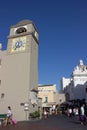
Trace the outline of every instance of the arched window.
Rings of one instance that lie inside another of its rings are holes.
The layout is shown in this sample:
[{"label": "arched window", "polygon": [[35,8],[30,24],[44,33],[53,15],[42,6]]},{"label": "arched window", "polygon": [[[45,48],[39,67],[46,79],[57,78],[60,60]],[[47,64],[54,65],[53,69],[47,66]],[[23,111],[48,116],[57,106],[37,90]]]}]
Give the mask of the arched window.
[{"label": "arched window", "polygon": [[21,27],[16,30],[16,34],[18,34],[22,33],[27,32],[26,28],[22,27]]}]

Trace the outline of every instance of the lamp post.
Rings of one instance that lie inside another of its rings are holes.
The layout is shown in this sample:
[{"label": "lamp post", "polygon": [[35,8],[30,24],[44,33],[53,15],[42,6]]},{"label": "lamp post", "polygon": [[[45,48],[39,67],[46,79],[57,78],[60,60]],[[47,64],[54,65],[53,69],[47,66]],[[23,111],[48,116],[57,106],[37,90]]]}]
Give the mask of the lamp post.
[{"label": "lamp post", "polygon": [[26,117],[26,120],[28,120],[28,115],[29,107],[29,103],[24,103],[24,109]]}]

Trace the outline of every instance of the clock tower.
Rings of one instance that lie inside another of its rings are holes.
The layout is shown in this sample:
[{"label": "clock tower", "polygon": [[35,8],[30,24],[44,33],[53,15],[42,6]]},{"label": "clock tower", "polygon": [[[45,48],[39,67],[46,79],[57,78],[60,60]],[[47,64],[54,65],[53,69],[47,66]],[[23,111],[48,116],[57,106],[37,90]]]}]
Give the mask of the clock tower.
[{"label": "clock tower", "polygon": [[35,40],[36,44],[38,44],[38,33],[36,28],[32,21],[28,20],[24,20],[22,21],[17,24],[12,26],[10,30],[10,35],[8,37],[8,53],[11,54],[22,52],[26,52],[29,51],[30,45],[32,43],[32,39]]},{"label": "clock tower", "polygon": [[[18,121],[20,121],[28,119],[29,115],[29,112],[33,112],[32,111],[37,109],[38,108],[37,101],[37,96],[38,78],[38,44],[39,46],[38,39],[38,32],[33,22],[29,20],[24,20],[19,22],[15,25],[11,26],[10,31],[8,38],[7,50],[5,51],[2,59],[3,63],[3,67],[1,67],[2,77],[2,81],[1,88],[0,92],[3,94],[4,92],[4,101],[3,99],[0,103],[2,103],[0,106],[0,112],[4,111],[5,112],[6,112],[8,104],[9,106],[10,104],[14,112],[14,114],[13,114]],[[0,76],[1,78],[1,74]],[[3,105],[4,103],[4,107]],[[27,111],[27,115],[26,113]]]}]

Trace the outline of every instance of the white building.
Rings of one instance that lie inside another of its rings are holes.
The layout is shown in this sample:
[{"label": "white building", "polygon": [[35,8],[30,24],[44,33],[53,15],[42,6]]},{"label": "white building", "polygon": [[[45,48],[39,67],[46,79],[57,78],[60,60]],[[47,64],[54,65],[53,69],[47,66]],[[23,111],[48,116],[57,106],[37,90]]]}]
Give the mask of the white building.
[{"label": "white building", "polygon": [[81,99],[86,99],[87,100],[86,96],[87,94],[87,88],[86,90],[87,86],[87,65],[86,67],[81,59],[79,63],[74,69],[74,71],[73,71],[71,76],[70,79],[67,79],[63,77],[61,81],[61,86],[62,84],[61,89],[61,91],[65,93],[66,95],[66,100]]}]

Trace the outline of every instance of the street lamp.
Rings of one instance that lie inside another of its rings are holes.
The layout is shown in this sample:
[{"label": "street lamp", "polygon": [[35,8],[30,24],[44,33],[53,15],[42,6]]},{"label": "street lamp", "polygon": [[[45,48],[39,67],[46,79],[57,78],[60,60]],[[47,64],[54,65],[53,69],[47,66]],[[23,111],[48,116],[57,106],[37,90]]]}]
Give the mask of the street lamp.
[{"label": "street lamp", "polygon": [[29,103],[24,103],[24,109],[26,116],[26,121],[28,119],[28,115],[29,107]]}]

